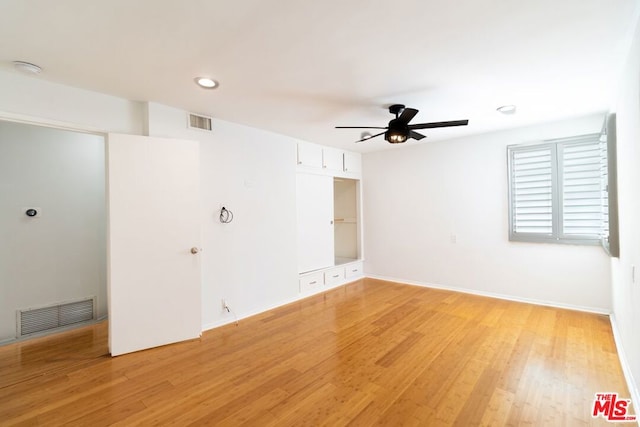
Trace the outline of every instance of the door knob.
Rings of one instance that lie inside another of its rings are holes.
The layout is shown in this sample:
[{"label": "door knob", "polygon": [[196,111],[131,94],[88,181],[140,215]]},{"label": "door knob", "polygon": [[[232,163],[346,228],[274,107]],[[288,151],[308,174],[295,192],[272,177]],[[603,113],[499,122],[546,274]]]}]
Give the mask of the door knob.
[{"label": "door knob", "polygon": [[193,254],[197,254],[199,253],[199,249],[196,247],[192,247],[190,250],[191,253]]}]

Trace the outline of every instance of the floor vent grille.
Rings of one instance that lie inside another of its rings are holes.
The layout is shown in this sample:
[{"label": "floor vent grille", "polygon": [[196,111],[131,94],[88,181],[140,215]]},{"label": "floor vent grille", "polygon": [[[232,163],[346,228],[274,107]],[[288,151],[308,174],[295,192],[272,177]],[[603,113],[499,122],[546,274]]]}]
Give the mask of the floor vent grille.
[{"label": "floor vent grille", "polygon": [[96,304],[95,297],[91,297],[84,299],[75,301],[56,304],[43,307],[18,310],[17,315],[17,338],[23,337],[29,335],[61,328],[78,323],[96,319]]}]

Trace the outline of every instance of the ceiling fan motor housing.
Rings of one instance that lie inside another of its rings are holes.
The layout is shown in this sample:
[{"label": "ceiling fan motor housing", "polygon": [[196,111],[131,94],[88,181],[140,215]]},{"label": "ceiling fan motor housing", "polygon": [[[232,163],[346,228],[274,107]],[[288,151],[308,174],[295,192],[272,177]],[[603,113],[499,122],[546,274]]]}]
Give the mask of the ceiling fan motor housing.
[{"label": "ceiling fan motor housing", "polygon": [[401,104],[393,104],[388,107],[390,113],[395,115],[396,117],[397,118],[400,113],[405,109],[405,105]]}]

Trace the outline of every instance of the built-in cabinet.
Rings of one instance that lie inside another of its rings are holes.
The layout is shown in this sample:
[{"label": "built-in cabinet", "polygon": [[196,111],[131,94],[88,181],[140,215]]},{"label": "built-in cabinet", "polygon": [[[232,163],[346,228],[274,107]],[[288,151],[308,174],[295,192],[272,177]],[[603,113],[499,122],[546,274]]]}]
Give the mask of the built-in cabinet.
[{"label": "built-in cabinet", "polygon": [[343,168],[344,172],[360,175],[361,173],[361,159],[360,154],[353,153],[349,152],[343,152]]},{"label": "built-in cabinet", "polygon": [[361,177],[361,154],[350,152],[331,147],[325,147],[320,145],[308,143],[299,143],[297,147],[297,159],[298,171],[304,171],[312,173],[320,173],[333,176],[344,177],[348,177],[359,180]]},{"label": "built-in cabinet", "polygon": [[343,156],[344,152],[341,150],[336,149],[327,147],[322,148],[322,167],[328,171],[339,172],[344,172],[344,160]]},{"label": "built-in cabinet", "polygon": [[323,168],[323,147],[315,144],[298,144],[297,149],[297,164],[300,166],[314,168]]},{"label": "built-in cabinet", "polygon": [[300,293],[305,294],[313,294],[357,279],[363,276],[362,240],[361,231],[361,159],[360,154],[314,144],[300,143],[298,147],[297,192],[298,268],[300,276]]}]

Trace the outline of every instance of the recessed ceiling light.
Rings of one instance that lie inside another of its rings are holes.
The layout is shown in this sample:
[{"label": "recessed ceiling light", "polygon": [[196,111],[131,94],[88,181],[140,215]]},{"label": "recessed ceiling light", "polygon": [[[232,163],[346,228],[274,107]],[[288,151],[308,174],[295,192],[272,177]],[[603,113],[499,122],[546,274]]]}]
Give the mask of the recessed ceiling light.
[{"label": "recessed ceiling light", "polygon": [[42,71],[41,67],[32,63],[27,62],[23,61],[13,61],[13,63],[14,67],[20,71],[27,73],[34,74],[38,74]]},{"label": "recessed ceiling light", "polygon": [[210,78],[206,77],[197,77],[193,80],[195,80],[196,84],[205,89],[214,89],[218,87],[219,83],[216,81]]},{"label": "recessed ceiling light", "polygon": [[498,107],[496,110],[501,113],[507,115],[511,114],[515,114],[516,110],[516,105],[510,104],[512,105],[506,105]]}]

